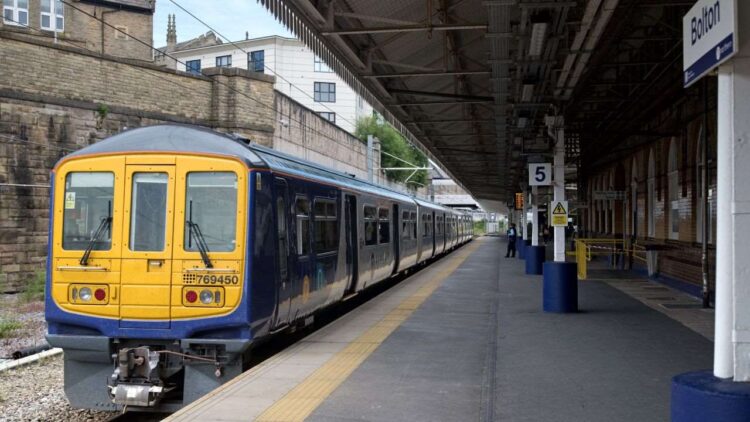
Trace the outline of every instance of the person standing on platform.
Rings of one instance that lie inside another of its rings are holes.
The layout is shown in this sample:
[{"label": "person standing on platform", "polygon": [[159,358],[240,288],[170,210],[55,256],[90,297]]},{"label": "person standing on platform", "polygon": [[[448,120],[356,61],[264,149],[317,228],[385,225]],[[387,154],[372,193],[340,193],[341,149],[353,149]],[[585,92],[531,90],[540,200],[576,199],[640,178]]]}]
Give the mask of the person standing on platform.
[{"label": "person standing on platform", "polygon": [[505,258],[511,257],[515,257],[516,251],[516,242],[517,234],[515,224],[511,223],[507,231],[508,243],[506,255]]}]

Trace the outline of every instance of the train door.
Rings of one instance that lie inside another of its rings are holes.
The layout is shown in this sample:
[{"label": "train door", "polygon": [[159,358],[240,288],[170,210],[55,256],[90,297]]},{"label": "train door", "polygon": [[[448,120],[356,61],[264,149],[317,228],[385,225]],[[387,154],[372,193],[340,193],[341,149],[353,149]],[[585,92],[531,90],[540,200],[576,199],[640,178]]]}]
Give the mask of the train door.
[{"label": "train door", "polygon": [[313,286],[312,259],[311,223],[312,205],[311,201],[307,194],[302,192],[295,192],[293,206],[293,236],[291,236],[294,246],[291,253],[289,280],[290,287],[293,297],[290,310],[290,321],[302,316],[304,309],[310,298]]},{"label": "train door", "polygon": [[286,180],[280,178],[276,178],[274,184],[276,195],[275,209],[276,223],[276,250],[277,261],[276,288],[277,296],[275,324],[274,328],[286,324],[289,320],[289,315],[291,303],[291,288],[289,280],[289,244],[290,222],[289,213],[290,207],[288,206],[289,200],[288,186]]},{"label": "train door", "polygon": [[121,265],[120,328],[146,328],[140,321],[149,320],[148,327],[162,329],[170,328],[172,249],[174,218],[175,161],[170,164],[161,164],[127,165],[125,177],[126,187],[125,191],[122,258]]},{"label": "train door", "polygon": [[393,216],[392,224],[393,230],[392,240],[393,244],[393,264],[394,262],[393,271],[394,273],[400,270],[400,244],[401,236],[399,230],[400,225],[399,220],[399,208],[398,204],[393,204],[393,208],[392,212]]},{"label": "train door", "polygon": [[357,221],[357,213],[356,196],[347,194],[345,197],[344,224],[346,243],[346,256],[347,272],[349,280],[347,285],[347,289],[344,295],[349,295],[355,293],[358,276],[358,262]]}]

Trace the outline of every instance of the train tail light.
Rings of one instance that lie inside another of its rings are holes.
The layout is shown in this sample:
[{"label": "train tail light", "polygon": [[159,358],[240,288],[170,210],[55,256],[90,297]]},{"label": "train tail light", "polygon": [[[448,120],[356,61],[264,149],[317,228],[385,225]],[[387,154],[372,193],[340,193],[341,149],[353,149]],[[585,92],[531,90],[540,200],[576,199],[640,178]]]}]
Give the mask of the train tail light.
[{"label": "train tail light", "polygon": [[83,284],[73,284],[69,286],[68,293],[69,302],[73,304],[90,305],[103,305],[108,304],[108,298],[109,286],[93,284],[89,285]]},{"label": "train tail light", "polygon": [[200,286],[191,287],[183,287],[183,305],[191,307],[224,307],[224,287],[218,286],[214,287]]}]

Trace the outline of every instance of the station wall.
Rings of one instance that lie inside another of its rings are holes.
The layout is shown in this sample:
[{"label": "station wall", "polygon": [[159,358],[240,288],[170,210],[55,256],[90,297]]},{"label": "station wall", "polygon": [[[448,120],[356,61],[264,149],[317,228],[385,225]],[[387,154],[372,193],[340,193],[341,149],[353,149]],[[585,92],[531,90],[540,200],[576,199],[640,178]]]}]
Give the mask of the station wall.
[{"label": "station wall", "polygon": [[[629,238],[635,233],[636,243],[635,263],[645,268],[645,248],[658,249],[659,275],[685,283],[694,293],[702,282],[702,219],[703,199],[701,185],[701,171],[703,148],[702,136],[704,116],[703,101],[700,95],[689,95],[662,112],[643,132],[658,134],[649,138],[624,140],[624,145],[633,145],[614,162],[585,169],[586,195],[589,207],[583,214],[581,224],[586,237],[608,237],[621,238],[624,232]],[[713,284],[715,259],[714,234],[716,230],[716,124],[715,105],[712,100],[708,114],[708,205],[709,281]],[[594,191],[625,191],[625,201],[594,200]],[[715,82],[710,89],[715,93]]]},{"label": "station wall", "polygon": [[[168,122],[200,125],[231,133],[238,133],[258,143],[318,162],[361,177],[366,175],[366,146],[359,140],[273,88],[274,78],[240,69],[206,69],[202,77],[159,67],[145,62],[106,56],[63,44],[54,44],[0,28],[0,188],[0,292],[20,291],[34,273],[44,271],[47,243],[49,175],[54,164],[64,155],[129,128]],[[379,154],[374,154],[373,166],[379,168]]]}]

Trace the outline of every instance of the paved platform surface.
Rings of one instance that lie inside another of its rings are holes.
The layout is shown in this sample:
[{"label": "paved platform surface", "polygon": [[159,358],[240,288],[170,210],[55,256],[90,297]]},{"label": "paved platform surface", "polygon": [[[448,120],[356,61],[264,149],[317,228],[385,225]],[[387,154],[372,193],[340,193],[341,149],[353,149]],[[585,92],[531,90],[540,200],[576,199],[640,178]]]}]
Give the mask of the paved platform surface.
[{"label": "paved platform surface", "polygon": [[[522,260],[502,258],[505,244],[498,238],[481,238],[447,256],[172,416],[169,420],[270,421],[664,421],[669,419],[669,381],[674,374],[711,367],[712,344],[707,338],[626,293],[628,280],[586,281],[579,284],[579,314],[546,314],[541,311],[541,276],[526,276]],[[615,289],[612,282],[625,283]]]}]

